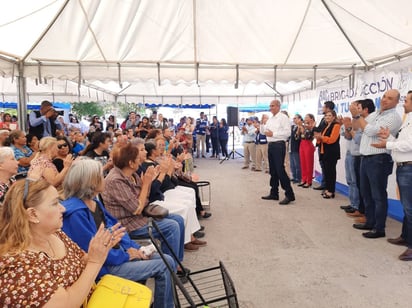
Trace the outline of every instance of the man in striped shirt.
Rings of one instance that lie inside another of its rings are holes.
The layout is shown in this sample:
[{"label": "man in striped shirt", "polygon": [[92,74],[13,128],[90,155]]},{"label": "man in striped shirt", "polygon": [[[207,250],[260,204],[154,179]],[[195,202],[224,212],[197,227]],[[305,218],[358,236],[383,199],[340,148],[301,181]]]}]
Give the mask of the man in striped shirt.
[{"label": "man in striped shirt", "polygon": [[380,109],[372,113],[366,118],[361,117],[361,110],[358,104],[354,103],[350,104],[350,111],[352,115],[353,125],[359,127],[363,132],[360,146],[361,162],[360,179],[361,185],[360,187],[365,206],[366,222],[362,224],[354,224],[353,228],[370,231],[361,234],[366,238],[377,238],[385,236],[385,226],[388,206],[387,193],[387,186],[388,178],[393,169],[393,162],[389,150],[386,149],[373,147],[372,144],[378,143],[380,128],[387,127],[392,135],[396,135],[402,123],[401,117],[396,111],[396,107],[399,102],[400,95],[398,90],[392,89],[385,92],[381,100]]}]

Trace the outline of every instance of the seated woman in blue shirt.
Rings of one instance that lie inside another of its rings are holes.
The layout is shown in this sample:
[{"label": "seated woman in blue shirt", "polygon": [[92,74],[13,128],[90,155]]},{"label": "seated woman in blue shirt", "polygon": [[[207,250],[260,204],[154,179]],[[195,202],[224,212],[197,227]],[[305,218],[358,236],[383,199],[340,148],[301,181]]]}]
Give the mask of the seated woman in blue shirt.
[{"label": "seated woman in blue shirt", "polygon": [[[106,228],[109,228],[117,223],[117,220],[108,213],[100,201],[94,198],[104,190],[104,181],[102,167],[99,162],[86,158],[82,158],[74,163],[66,177],[63,185],[66,199],[62,203],[66,209],[64,216],[63,229],[67,235],[83,249],[87,250],[90,241],[96,232],[102,222]],[[173,300],[172,283],[170,274],[164,262],[157,253],[148,256],[142,251],[140,246],[130,239],[129,235],[126,233],[122,238],[119,243],[110,250],[106,260],[98,276],[98,278],[107,273],[135,281],[143,281],[154,276],[155,282],[154,307],[173,307]],[[176,264],[170,256],[165,255],[173,269],[176,270]]]}]

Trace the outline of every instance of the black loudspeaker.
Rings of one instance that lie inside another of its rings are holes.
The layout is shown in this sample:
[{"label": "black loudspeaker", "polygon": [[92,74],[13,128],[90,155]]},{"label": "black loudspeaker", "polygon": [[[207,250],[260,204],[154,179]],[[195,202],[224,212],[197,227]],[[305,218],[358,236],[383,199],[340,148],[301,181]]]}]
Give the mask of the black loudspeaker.
[{"label": "black loudspeaker", "polygon": [[236,107],[232,107],[228,106],[227,109],[227,125],[230,126],[237,126],[239,125],[238,112],[238,108]]}]

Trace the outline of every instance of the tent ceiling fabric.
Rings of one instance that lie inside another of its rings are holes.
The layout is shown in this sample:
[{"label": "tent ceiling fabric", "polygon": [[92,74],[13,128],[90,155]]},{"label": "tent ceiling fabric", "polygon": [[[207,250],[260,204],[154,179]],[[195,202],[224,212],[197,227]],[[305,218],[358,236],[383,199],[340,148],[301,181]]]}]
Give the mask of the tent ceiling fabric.
[{"label": "tent ceiling fabric", "polygon": [[[181,0],[159,1],[143,0],[139,1],[115,0],[26,0],[12,1],[2,0],[0,14],[0,73],[4,76],[17,75],[18,71],[8,60],[25,62],[24,76],[33,78],[42,77],[75,80],[136,83],[149,82],[149,86],[161,80],[161,85],[198,82],[202,86],[211,81],[233,85],[237,80],[236,65],[239,65],[238,78],[242,84],[255,83],[275,83],[283,83],[283,93],[294,92],[288,86],[289,82],[301,83],[304,90],[315,77],[317,84],[349,76],[354,69],[364,71],[365,65],[370,67],[412,55],[412,23],[410,19],[412,4],[410,0],[291,0]],[[139,92],[131,93],[129,88],[129,94],[146,95]]]}]

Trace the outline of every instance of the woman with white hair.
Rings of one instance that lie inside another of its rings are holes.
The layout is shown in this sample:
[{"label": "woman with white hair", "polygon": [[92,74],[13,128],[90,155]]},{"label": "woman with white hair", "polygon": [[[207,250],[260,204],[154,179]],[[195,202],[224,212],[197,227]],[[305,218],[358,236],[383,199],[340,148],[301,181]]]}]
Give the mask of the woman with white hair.
[{"label": "woman with white hair", "polygon": [[58,144],[56,138],[52,137],[43,137],[39,143],[39,152],[35,158],[31,162],[31,166],[28,172],[28,177],[32,179],[43,179],[55,187],[59,189],[60,188],[65,176],[69,169],[72,163],[73,159],[71,154],[68,154],[63,161],[64,168],[59,173],[52,161],[54,157],[56,157],[58,149]]},{"label": "woman with white hair", "polygon": [[13,150],[9,147],[0,147],[0,206],[3,203],[4,197],[10,186],[15,182],[14,175],[16,175],[18,167],[18,163],[14,156]]}]

